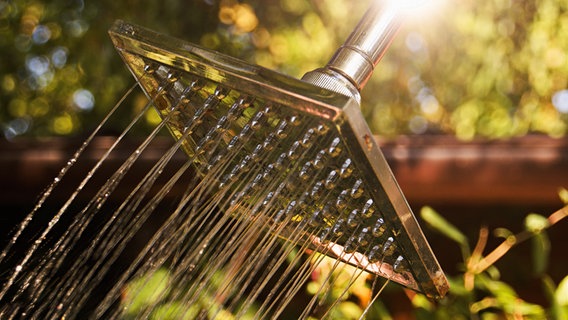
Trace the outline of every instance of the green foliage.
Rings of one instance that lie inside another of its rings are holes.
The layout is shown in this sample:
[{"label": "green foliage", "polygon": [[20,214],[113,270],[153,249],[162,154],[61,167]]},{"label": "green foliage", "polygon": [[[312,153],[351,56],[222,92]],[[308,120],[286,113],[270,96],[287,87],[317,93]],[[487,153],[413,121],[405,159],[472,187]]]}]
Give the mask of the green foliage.
[{"label": "green foliage", "polygon": [[534,235],[531,239],[534,270],[535,274],[542,275],[546,270],[548,263],[548,259],[550,251],[550,242],[547,235],[542,231],[549,226],[549,222],[546,217],[536,214],[529,214],[525,220],[525,228]]},{"label": "green foliage", "polygon": [[[525,220],[525,228],[533,244],[533,263],[536,275],[542,279],[545,289],[548,293],[550,304],[549,308],[524,301],[510,285],[500,280],[500,273],[493,264],[486,268],[478,268],[482,261],[498,251],[503,250],[501,246],[486,256],[481,255],[485,244],[478,245],[472,254],[464,257],[464,264],[466,268],[463,274],[449,279],[451,289],[449,295],[435,305],[418,294],[412,300],[413,304],[417,309],[417,315],[422,319],[435,319],[442,318],[463,319],[476,318],[485,319],[504,318],[542,319],[546,318],[567,319],[566,298],[568,277],[561,281],[557,289],[546,272],[548,261],[550,244],[544,230],[550,226],[549,219],[537,214],[529,214]],[[457,230],[431,208],[426,208],[421,211],[421,216],[428,225],[462,246],[461,237],[456,241]],[[505,239],[506,248],[504,252],[500,252],[500,257],[526,234],[513,235],[509,230],[500,228],[496,234]],[[486,240],[480,239],[481,244]],[[510,243],[511,239],[515,241]]]},{"label": "green foliage", "polygon": [[[226,320],[236,319],[234,315],[223,308],[219,303],[215,303],[215,294],[220,284],[218,280],[221,278],[220,272],[214,276],[209,286],[200,290],[200,293],[196,300],[190,305],[184,304],[178,300],[182,294],[172,292],[171,288],[180,289],[180,285],[173,285],[175,281],[168,270],[161,268],[147,275],[143,275],[129,282],[124,289],[121,304],[123,312],[121,317],[126,320],[131,319],[138,319],[142,314],[145,318],[159,320],[186,320],[200,318],[212,318]],[[240,317],[245,320],[252,317],[246,313]],[[251,311],[255,310],[253,305]]]},{"label": "green foliage", "polygon": [[434,210],[430,207],[427,206],[422,208],[420,214],[423,220],[435,229],[442,233],[447,237],[455,242],[460,246],[462,253],[465,259],[470,256],[470,250],[468,240],[466,236],[454,226],[451,224]]},{"label": "green foliage", "polygon": [[[318,296],[320,306],[313,311],[316,315],[321,310],[325,311],[336,303],[338,305],[333,308],[328,316],[331,319],[359,319],[370,299],[372,293],[371,289],[366,280],[368,275],[363,273],[361,270],[328,257],[322,257],[317,254],[313,261],[319,260],[317,267],[306,287],[307,293],[313,296]],[[354,299],[359,301],[359,304],[353,302]]]},{"label": "green foliage", "polygon": [[[79,134],[95,125],[134,81],[112,48],[107,31],[115,19],[124,19],[298,77],[309,70],[323,66],[346,37],[369,3],[363,1],[331,0],[321,1],[287,0],[160,1],[126,1],[0,0],[0,121],[5,137],[9,139],[22,134],[41,136]],[[509,1],[437,1],[444,3],[436,11],[411,15],[363,93],[363,111],[373,131],[386,136],[402,134],[449,133],[466,140],[478,137],[499,138],[535,133],[562,136],[568,129],[568,76],[568,11],[563,0],[529,0],[519,4]],[[123,121],[144,102],[143,95],[139,92],[123,107]],[[119,121],[110,129],[119,132],[125,125]]]}]

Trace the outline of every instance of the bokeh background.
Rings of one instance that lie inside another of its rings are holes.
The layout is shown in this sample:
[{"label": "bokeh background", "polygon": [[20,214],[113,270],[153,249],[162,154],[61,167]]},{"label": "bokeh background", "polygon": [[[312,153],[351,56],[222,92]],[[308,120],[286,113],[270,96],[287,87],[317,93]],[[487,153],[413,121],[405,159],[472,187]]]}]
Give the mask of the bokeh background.
[{"label": "bokeh background", "polygon": [[[106,32],[115,20],[121,19],[190,41],[296,77],[325,64],[349,33],[370,1],[326,0],[229,0],[95,1],[73,0],[1,0],[0,5],[0,121],[4,137],[10,139],[20,135],[35,136],[78,135],[95,125],[134,81],[112,47]],[[451,134],[465,141],[480,137],[494,139],[539,134],[561,137],[568,131],[568,0],[537,0],[515,1],[434,0],[412,11],[395,41],[363,93],[363,111],[373,131],[387,138],[403,134]],[[144,105],[143,99],[132,99],[128,107],[133,110]],[[158,119],[150,113],[147,118],[150,125]]]}]

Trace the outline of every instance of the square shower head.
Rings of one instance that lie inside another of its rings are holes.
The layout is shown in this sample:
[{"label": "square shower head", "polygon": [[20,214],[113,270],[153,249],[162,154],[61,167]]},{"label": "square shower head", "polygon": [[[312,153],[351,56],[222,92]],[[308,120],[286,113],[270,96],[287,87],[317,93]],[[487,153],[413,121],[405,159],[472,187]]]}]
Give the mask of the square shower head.
[{"label": "square shower head", "polygon": [[434,297],[444,296],[448,289],[448,283],[397,183],[360,112],[359,104],[355,99],[261,67],[252,65],[225,55],[118,20],[109,33],[115,46],[140,85],[165,120],[174,138],[182,141],[184,150],[194,162],[197,174],[211,185],[210,196],[227,199],[219,205],[221,210],[234,218],[260,221],[266,230],[307,249],[315,250]]}]

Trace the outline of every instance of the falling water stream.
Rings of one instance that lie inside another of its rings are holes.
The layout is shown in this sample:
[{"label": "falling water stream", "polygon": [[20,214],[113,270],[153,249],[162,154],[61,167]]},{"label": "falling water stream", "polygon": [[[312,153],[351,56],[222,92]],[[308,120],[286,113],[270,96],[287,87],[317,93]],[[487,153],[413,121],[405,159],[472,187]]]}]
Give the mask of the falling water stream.
[{"label": "falling water stream", "polygon": [[[16,230],[7,246],[0,252],[0,263],[10,271],[1,275],[0,319],[148,318],[163,314],[176,319],[226,319],[228,314],[241,318],[261,319],[278,318],[299,292],[304,289],[307,281],[333,248],[325,243],[343,243],[345,252],[333,254],[340,256],[360,252],[372,258],[366,264],[388,261],[402,271],[406,268],[402,255],[397,251],[392,230],[385,230],[382,220],[378,219],[372,230],[359,222],[369,218],[377,210],[355,176],[349,158],[342,158],[342,145],[317,118],[278,115],[272,105],[243,96],[229,101],[226,114],[219,116],[205,130],[200,127],[226,99],[229,90],[219,87],[204,97],[198,97],[200,88],[187,90],[170,107],[160,123],[100,186],[92,179],[103,174],[101,168],[157,99],[177,89],[175,79],[164,79],[156,93],[79,183],[76,189],[58,209],[41,210],[46,200],[53,194],[69,169],[82,159],[82,153],[114,112],[110,113],[70,160],[40,199],[37,205]],[[179,124],[183,115],[184,122],[175,133],[170,147],[140,176],[128,175],[154,141],[173,120]],[[337,284],[331,272],[316,294],[295,313],[296,317],[329,316],[332,311],[326,298]],[[364,270],[356,270],[343,289],[343,296],[358,277],[368,277]],[[338,209],[348,208],[351,213],[340,220],[330,216]],[[153,292],[142,292],[156,279],[164,282]],[[337,260],[330,269],[338,272],[351,267]],[[171,162],[175,155],[185,150],[187,159],[181,163]],[[323,242],[323,248],[316,252],[313,247],[315,237]],[[151,295],[144,306],[137,302],[139,295]],[[381,245],[370,246],[372,236],[381,240]],[[243,120],[244,113],[248,123],[240,123],[238,133],[234,124]],[[201,139],[190,138],[201,129]],[[337,184],[350,186],[341,192]],[[193,143],[191,153],[187,149],[187,143]],[[188,108],[188,100],[198,101]],[[119,108],[123,98],[113,110]]]}]

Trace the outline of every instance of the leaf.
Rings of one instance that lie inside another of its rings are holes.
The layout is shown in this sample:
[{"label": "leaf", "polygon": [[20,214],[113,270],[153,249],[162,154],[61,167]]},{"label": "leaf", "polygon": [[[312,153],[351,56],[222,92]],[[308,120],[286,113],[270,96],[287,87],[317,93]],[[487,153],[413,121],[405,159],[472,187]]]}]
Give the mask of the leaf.
[{"label": "leaf", "polygon": [[542,215],[531,213],[525,219],[525,229],[534,235],[531,239],[532,257],[534,272],[538,275],[542,275],[545,271],[548,265],[550,249],[550,242],[548,236],[544,231],[550,224],[548,219]]},{"label": "leaf", "polygon": [[470,296],[471,295],[471,291],[466,289],[464,285],[464,282],[462,277],[457,277],[448,276],[449,287],[451,288],[451,293],[453,296],[466,297]]},{"label": "leaf", "polygon": [[544,291],[550,303],[550,312],[553,319],[564,320],[568,320],[568,306],[562,306],[559,302],[556,296],[557,289],[553,280],[547,275],[542,276],[543,287]]},{"label": "leaf", "polygon": [[359,319],[363,312],[363,311],[356,303],[349,301],[344,301],[346,302],[341,302],[338,307],[338,308],[341,313],[341,318],[339,319]]},{"label": "leaf", "polygon": [[536,275],[542,275],[546,271],[548,264],[550,252],[550,242],[548,237],[546,233],[539,233],[535,234],[531,240],[532,248],[532,255],[533,265],[534,271]]},{"label": "leaf", "polygon": [[505,300],[517,300],[517,294],[511,286],[504,282],[491,279],[485,274],[478,274],[477,279],[483,287],[484,287],[500,301]]},{"label": "leaf", "polygon": [[469,246],[466,236],[453,225],[445,219],[432,208],[425,205],[421,210],[420,214],[422,219],[432,227],[444,235],[457,243],[461,246]]},{"label": "leaf", "polygon": [[123,305],[124,305],[126,314],[136,314],[148,306],[157,304],[169,290],[169,286],[170,278],[167,270],[159,269],[150,276],[144,276],[134,280],[127,285],[124,296]]},{"label": "leaf", "polygon": [[187,320],[194,319],[198,318],[201,308],[199,304],[194,304],[190,306],[186,306],[180,303],[176,302],[173,302],[165,304],[159,306],[152,312],[151,319],[156,320]]},{"label": "leaf", "polygon": [[568,205],[568,189],[564,188],[561,188],[559,191],[559,196],[561,200],[564,204]]},{"label": "leaf", "polygon": [[537,234],[541,232],[549,226],[549,222],[547,218],[541,215],[532,213],[525,218],[525,229],[532,233]]},{"label": "leaf", "polygon": [[556,290],[555,294],[555,298],[558,304],[564,307],[568,307],[568,276],[566,276],[559,284]]},{"label": "leaf", "polygon": [[501,274],[499,270],[495,265],[490,265],[486,270],[487,274],[493,279],[495,280],[499,280],[501,278]]},{"label": "leaf", "polygon": [[493,280],[481,273],[478,278],[482,284],[494,297],[497,302],[497,304],[502,310],[511,315],[524,315],[537,316],[539,319],[544,317],[545,313],[544,309],[539,305],[526,302],[519,298],[517,294],[511,286],[505,282]]},{"label": "leaf", "polygon": [[367,319],[376,319],[387,320],[391,320],[393,319],[388,310],[382,301],[378,300],[373,303],[373,304],[370,308],[370,309],[367,315]]},{"label": "leaf", "polygon": [[412,303],[414,307],[424,309],[428,311],[433,311],[435,307],[430,300],[423,295],[421,294],[416,294],[412,299]]}]

